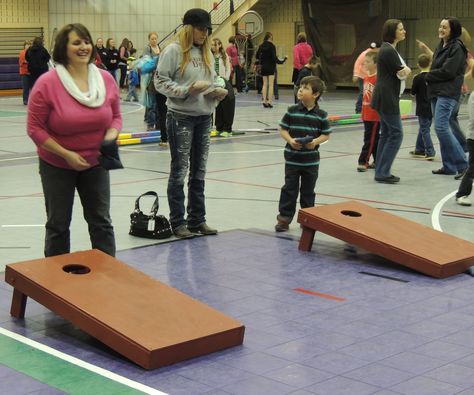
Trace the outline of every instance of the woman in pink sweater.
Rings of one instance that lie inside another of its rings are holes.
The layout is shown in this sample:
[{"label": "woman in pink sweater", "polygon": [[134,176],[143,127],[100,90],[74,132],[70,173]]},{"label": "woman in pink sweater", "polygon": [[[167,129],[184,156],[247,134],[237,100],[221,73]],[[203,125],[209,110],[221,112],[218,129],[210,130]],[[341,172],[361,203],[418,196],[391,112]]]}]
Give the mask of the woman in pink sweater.
[{"label": "woman in pink sweater", "polygon": [[27,129],[30,137],[36,145],[39,158],[39,168],[45,200],[47,217],[45,244],[45,256],[53,256],[70,252],[70,229],[75,190],[78,192],[83,208],[84,217],[87,221],[92,246],[114,257],[115,251],[115,241],[113,228],[110,216],[110,181],[108,171],[99,165],[98,159],[102,145],[116,146],[115,140],[122,125],[118,87],[110,74],[97,68],[93,63],[96,54],[89,31],[82,24],[68,24],[57,34],[53,55],[56,67],[40,77],[34,86],[29,98]]},{"label": "woman in pink sweater", "polygon": [[298,79],[298,75],[300,70],[307,64],[309,59],[313,56],[313,50],[311,46],[307,42],[305,33],[302,32],[297,35],[297,44],[293,48],[293,71],[292,82],[295,83]]}]

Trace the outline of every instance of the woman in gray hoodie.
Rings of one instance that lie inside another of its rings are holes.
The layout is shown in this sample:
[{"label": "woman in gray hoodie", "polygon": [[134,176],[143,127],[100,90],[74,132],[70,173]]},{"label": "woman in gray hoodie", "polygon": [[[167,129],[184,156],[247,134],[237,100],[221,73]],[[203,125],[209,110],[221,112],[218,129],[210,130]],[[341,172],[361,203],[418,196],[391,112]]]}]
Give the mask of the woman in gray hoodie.
[{"label": "woman in gray hoodie", "polygon": [[[218,86],[208,34],[213,30],[209,14],[203,9],[196,8],[186,11],[183,20],[183,27],[177,34],[178,41],[169,45],[162,51],[155,78],[155,89],[167,97],[167,127],[171,159],[170,172],[167,191],[170,211],[170,223],[177,238],[190,238],[198,234],[215,235],[217,231],[206,224],[204,191],[206,167],[209,150],[212,121],[211,117],[217,102],[226,96],[228,91]],[[189,169],[188,184],[187,218],[185,220],[185,206],[184,181]]]}]

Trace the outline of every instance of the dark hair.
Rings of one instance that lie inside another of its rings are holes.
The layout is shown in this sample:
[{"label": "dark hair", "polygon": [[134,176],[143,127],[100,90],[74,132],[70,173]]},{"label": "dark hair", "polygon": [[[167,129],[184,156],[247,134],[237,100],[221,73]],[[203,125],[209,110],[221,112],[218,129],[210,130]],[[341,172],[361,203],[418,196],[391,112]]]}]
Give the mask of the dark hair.
[{"label": "dark hair", "polygon": [[450,16],[448,16],[443,18],[443,19],[448,21],[451,30],[449,39],[454,39],[460,37],[462,33],[462,26],[460,21],[456,17]]},{"label": "dark hair", "polygon": [[67,47],[69,40],[69,34],[73,31],[82,39],[87,40],[91,43],[92,51],[89,61],[89,63],[95,62],[96,56],[96,49],[89,31],[85,26],[79,23],[75,23],[73,24],[69,24],[63,27],[58,33],[56,37],[55,42],[53,53],[53,60],[57,63],[64,65],[67,65],[69,61],[67,55]]},{"label": "dark hair", "polygon": [[235,36],[230,36],[228,40],[229,43],[235,44]]},{"label": "dark hair", "polygon": [[273,37],[272,33],[268,32],[266,32],[264,36],[264,37],[263,41],[267,41],[271,38]]},{"label": "dark hair", "polygon": [[43,42],[44,42],[42,37],[36,37],[33,39],[32,46],[43,46]]},{"label": "dark hair", "polygon": [[382,39],[384,42],[388,42],[392,44],[395,40],[396,36],[396,31],[399,24],[403,22],[397,19],[388,19],[384,24],[382,30]]},{"label": "dark hair", "polygon": [[112,38],[108,38],[106,41],[106,49],[111,49],[110,45],[110,41],[114,41],[114,39]]},{"label": "dark hair", "polygon": [[420,68],[427,68],[430,64],[432,59],[430,55],[424,54],[420,54],[418,57],[418,64]]},{"label": "dark hair", "polygon": [[122,40],[121,47],[126,47],[124,48],[128,49],[128,45],[129,41],[127,38],[125,38]]},{"label": "dark hair", "polygon": [[310,64],[314,64],[312,65],[318,64],[319,60],[318,57],[317,57],[313,55],[309,58],[307,63]]},{"label": "dark hair", "polygon": [[326,86],[324,82],[318,77],[312,76],[308,76],[303,78],[302,78],[300,82],[300,86],[307,85],[311,86],[312,92],[313,94],[318,93],[319,93],[319,95],[315,102],[317,102],[322,95],[326,90]]},{"label": "dark hair", "polygon": [[367,52],[365,56],[368,57],[372,58],[373,61],[376,65],[377,61],[378,51],[374,50],[371,50]]}]

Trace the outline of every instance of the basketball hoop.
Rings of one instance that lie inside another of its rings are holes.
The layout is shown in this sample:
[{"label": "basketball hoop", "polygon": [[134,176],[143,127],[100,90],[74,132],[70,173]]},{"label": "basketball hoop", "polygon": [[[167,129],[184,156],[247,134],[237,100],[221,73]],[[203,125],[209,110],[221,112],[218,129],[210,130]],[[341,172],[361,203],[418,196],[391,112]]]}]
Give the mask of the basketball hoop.
[{"label": "basketball hoop", "polygon": [[245,36],[250,35],[254,38],[263,33],[263,20],[261,16],[257,12],[253,11],[247,11],[239,20],[237,25],[238,33]]}]

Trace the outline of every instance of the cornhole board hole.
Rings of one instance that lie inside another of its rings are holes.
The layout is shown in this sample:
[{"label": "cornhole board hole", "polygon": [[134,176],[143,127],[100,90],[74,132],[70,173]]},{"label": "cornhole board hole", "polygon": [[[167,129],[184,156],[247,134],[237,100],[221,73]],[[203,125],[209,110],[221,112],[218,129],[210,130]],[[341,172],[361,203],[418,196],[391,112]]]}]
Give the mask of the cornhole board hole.
[{"label": "cornhole board hole", "polygon": [[97,250],[90,250],[7,265],[5,273],[5,281],[14,287],[11,309],[11,315],[18,318],[24,318],[27,296],[32,298],[132,361],[146,369],[153,369],[234,346],[242,344],[245,327],[239,322],[167,285],[160,282]]},{"label": "cornhole board hole", "polygon": [[303,230],[299,244],[299,250],[310,251],[312,247],[315,232],[319,231],[410,268],[436,278],[444,278],[461,273],[474,264],[474,244],[403,218],[390,214],[356,201],[348,201],[325,206],[300,209],[298,216],[298,221],[302,226]]}]

